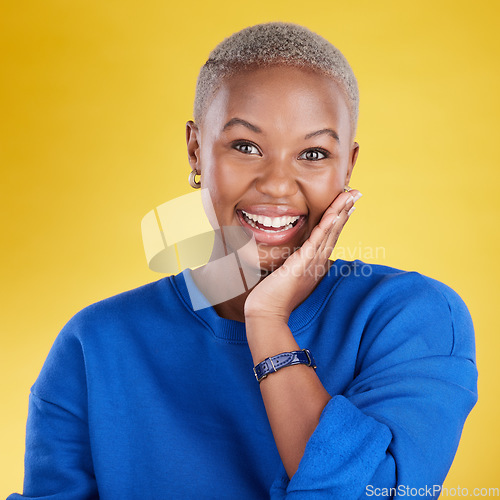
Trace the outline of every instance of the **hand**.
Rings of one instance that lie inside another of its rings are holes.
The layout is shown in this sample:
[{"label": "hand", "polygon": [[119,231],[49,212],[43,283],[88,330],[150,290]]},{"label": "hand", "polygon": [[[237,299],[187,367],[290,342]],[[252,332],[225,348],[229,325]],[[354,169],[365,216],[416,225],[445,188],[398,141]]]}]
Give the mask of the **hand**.
[{"label": "hand", "polygon": [[361,195],[360,191],[354,190],[340,193],[326,210],[317,226],[312,231],[309,237],[299,249],[287,258],[283,264],[258,284],[247,297],[244,308],[245,318],[251,318],[262,317],[287,322],[292,311],[309,296],[321,278],[325,275],[329,268],[329,258],[335,246],[341,231],[349,217],[348,213],[354,203]]}]

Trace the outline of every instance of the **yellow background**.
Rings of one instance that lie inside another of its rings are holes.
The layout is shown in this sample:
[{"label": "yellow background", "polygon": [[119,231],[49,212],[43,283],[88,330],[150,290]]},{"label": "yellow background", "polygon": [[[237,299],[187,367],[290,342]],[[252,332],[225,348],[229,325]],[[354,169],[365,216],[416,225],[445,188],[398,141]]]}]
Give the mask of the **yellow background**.
[{"label": "yellow background", "polygon": [[[364,193],[338,244],[347,260],[358,258],[429,275],[456,289],[468,306],[475,324],[479,373],[479,402],[466,423],[461,443],[445,487],[500,487],[498,471],[500,445],[498,371],[500,349],[498,311],[499,257],[499,164],[498,160],[499,72],[498,1],[357,2],[268,0],[207,2],[48,0],[41,2],[2,2],[0,7],[1,81],[0,87],[1,237],[0,398],[2,406],[0,432],[0,497],[22,489],[24,438],[29,388],[35,380],[55,336],[71,316],[90,303],[163,277],[148,270],[139,231],[142,217],[159,204],[190,191],[184,125],[191,116],[196,77],[210,50],[225,37],[248,25],[271,20],[293,21],[307,26],[333,42],[349,60],[359,81],[361,100],[358,136],[360,155],[350,184]],[[367,251],[383,246],[377,258],[366,258]]]}]

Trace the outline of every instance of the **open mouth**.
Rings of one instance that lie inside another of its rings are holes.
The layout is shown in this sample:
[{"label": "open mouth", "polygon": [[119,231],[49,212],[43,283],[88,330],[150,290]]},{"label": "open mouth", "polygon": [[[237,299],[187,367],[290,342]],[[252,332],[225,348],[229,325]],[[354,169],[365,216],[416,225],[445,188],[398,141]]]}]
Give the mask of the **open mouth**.
[{"label": "open mouth", "polygon": [[291,216],[273,217],[251,214],[241,210],[244,221],[252,227],[268,233],[274,233],[287,231],[293,228],[300,220],[300,216]]},{"label": "open mouth", "polygon": [[306,221],[307,215],[288,215],[276,217],[272,217],[250,213],[239,208],[236,212],[241,225],[250,236],[254,236],[257,243],[261,244],[274,246],[287,244],[294,240]]}]

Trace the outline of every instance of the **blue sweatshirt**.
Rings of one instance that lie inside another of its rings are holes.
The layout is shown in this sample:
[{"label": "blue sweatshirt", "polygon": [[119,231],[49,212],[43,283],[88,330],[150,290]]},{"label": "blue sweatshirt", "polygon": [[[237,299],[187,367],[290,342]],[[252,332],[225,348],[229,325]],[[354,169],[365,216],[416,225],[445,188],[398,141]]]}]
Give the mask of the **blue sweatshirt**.
[{"label": "blue sweatshirt", "polygon": [[327,499],[389,498],[405,490],[426,498],[436,498],[456,452],[465,420],[477,400],[477,377],[473,324],[465,303],[450,287],[421,274],[363,262],[337,260],[309,297],[292,312],[288,324],[300,348],[310,348],[317,364],[317,374],[332,398],[323,411],[295,475],[289,481],[278,454],[256,379],[243,323],[219,317],[212,307],[193,311],[188,290],[195,288],[190,269],[90,305],[71,318],[57,337],[30,395],[26,442],[24,496],[12,494],[8,500],[27,498],[58,500],[107,499],[296,499]]}]

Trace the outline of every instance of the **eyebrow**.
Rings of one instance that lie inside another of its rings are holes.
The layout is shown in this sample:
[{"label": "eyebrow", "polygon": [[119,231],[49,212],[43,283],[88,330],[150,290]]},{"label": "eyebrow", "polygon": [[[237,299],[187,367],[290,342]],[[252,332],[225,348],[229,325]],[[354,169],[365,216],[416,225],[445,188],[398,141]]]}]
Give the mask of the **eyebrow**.
[{"label": "eyebrow", "polygon": [[233,126],[238,125],[242,125],[246,127],[252,131],[258,133],[262,133],[262,130],[258,127],[242,119],[238,118],[233,118],[225,124],[222,130],[224,131]]},{"label": "eyebrow", "polygon": [[338,134],[332,129],[326,128],[307,134],[304,139],[308,139],[322,134],[327,134],[331,136],[340,144],[340,140]]},{"label": "eyebrow", "polygon": [[[224,131],[232,127],[237,125],[241,125],[246,127],[252,131],[256,133],[262,133],[262,130],[258,127],[250,123],[245,120],[235,117],[233,118],[225,124],[222,130]],[[338,134],[332,129],[326,128],[308,134],[303,138],[307,140],[318,135],[327,134],[331,136],[340,144],[340,140]]]}]

